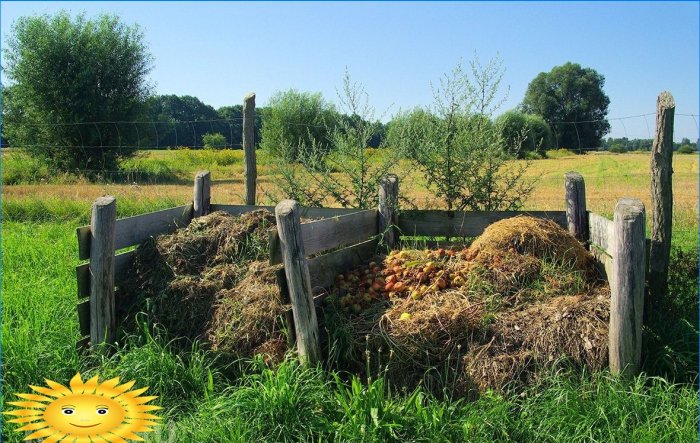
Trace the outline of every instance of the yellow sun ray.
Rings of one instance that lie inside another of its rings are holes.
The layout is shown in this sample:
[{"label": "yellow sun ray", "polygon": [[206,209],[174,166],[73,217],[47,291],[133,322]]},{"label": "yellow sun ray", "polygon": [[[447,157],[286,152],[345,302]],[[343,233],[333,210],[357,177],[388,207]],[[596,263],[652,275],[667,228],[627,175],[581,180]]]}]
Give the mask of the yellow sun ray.
[{"label": "yellow sun ray", "polygon": [[22,407],[27,408],[35,408],[44,409],[47,405],[42,403],[30,401],[14,401],[10,402],[6,402],[10,405]]},{"label": "yellow sun ray", "polygon": [[19,393],[21,394],[15,394],[16,396],[24,399],[42,402],[50,402],[54,400],[54,399],[44,396],[33,394],[25,394]]},{"label": "yellow sun ray", "polygon": [[37,416],[43,414],[43,411],[35,409],[20,409],[22,410],[3,411],[2,413],[3,415],[20,416]]},{"label": "yellow sun ray", "polygon": [[51,435],[56,433],[56,430],[52,428],[46,428],[37,431],[27,436],[24,440],[29,440],[41,438],[50,436]]},{"label": "yellow sun ray", "polygon": [[45,379],[46,384],[56,392],[63,396],[70,395],[73,393],[67,387],[48,379]]},{"label": "yellow sun ray", "polygon": [[56,433],[58,434],[54,434],[46,438],[42,443],[55,443],[62,439],[66,436],[66,434]]},{"label": "yellow sun ray", "polygon": [[131,381],[120,385],[118,376],[99,384],[99,377],[95,376],[85,381],[78,372],[69,382],[67,387],[51,380],[45,380],[48,387],[30,386],[32,390],[40,394],[16,394],[22,401],[6,402],[21,409],[2,412],[15,418],[7,421],[21,425],[15,430],[30,433],[24,440],[45,439],[44,443],[96,443],[105,442],[118,443],[130,441],[144,441],[137,433],[153,432],[153,426],[159,425],[162,418],[148,412],[163,409],[159,406],[146,404],[158,398],[154,396],[141,396],[148,388],[132,389],[136,381]]},{"label": "yellow sun ray", "polygon": [[36,416],[26,417],[7,420],[7,422],[12,423],[25,423],[34,421],[42,419],[41,414],[37,414]]}]

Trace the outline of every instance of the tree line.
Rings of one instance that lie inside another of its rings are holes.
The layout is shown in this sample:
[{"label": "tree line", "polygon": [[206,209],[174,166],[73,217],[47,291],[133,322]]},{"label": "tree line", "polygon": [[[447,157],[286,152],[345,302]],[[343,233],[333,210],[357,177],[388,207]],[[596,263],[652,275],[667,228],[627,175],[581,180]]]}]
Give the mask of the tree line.
[{"label": "tree line", "polygon": [[[242,105],[224,106],[216,109],[191,96],[155,95],[148,76],[154,65],[139,25],[126,25],[115,15],[103,14],[91,19],[82,14],[73,17],[66,11],[55,14],[22,17],[13,24],[4,53],[8,83],[2,89],[3,146],[21,147],[59,170],[84,170],[117,169],[121,159],[147,147],[240,147],[242,135]],[[436,144],[449,146],[469,132],[497,133],[500,149],[512,157],[536,156],[551,148],[562,147],[578,150],[600,146],[610,126],[606,119],[609,100],[603,91],[604,77],[592,69],[571,62],[539,74],[529,85],[521,104],[497,117],[494,112],[504,101],[493,100],[504,71],[501,60],[497,58],[482,66],[473,60],[466,73],[451,73],[453,81],[462,74],[472,75],[457,93],[460,109],[443,110],[444,103],[400,112],[386,125],[373,116],[364,115],[357,103],[342,102],[358,97],[339,97],[341,102],[338,107],[318,93],[290,90],[276,93],[266,105],[256,110],[255,141],[287,161],[325,154],[338,145],[338,138],[361,134],[366,147],[396,147],[409,156],[428,155],[421,145],[437,131],[444,131],[446,138]],[[588,121],[593,123],[574,128],[561,122]],[[456,86],[447,82],[443,87],[448,90]]]}]

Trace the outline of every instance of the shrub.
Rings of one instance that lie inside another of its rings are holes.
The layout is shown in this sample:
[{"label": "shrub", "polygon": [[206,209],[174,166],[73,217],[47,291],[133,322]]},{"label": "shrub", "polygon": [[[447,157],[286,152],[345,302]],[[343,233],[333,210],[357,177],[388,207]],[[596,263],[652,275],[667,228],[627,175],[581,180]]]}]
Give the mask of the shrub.
[{"label": "shrub", "polygon": [[692,146],[688,144],[683,144],[685,145],[680,146],[676,152],[680,154],[691,154],[697,152]]},{"label": "shrub", "polygon": [[609,152],[616,153],[626,153],[627,149],[623,144],[619,143],[616,143],[609,147]]},{"label": "shrub", "polygon": [[205,149],[221,149],[227,147],[227,142],[226,138],[223,134],[217,133],[208,133],[204,134],[202,138]]},{"label": "shrub", "polygon": [[541,116],[523,113],[516,110],[510,110],[498,117],[496,123],[501,127],[501,136],[504,141],[505,147],[508,151],[521,157],[525,157],[527,152],[532,152],[541,153],[553,147],[553,137],[549,126]]}]

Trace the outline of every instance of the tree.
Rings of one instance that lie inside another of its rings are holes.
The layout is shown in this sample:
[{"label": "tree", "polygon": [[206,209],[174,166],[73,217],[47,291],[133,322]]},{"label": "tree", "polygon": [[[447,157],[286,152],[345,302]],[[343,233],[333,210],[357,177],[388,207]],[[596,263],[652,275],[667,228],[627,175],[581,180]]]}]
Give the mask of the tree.
[{"label": "tree", "polygon": [[4,54],[6,62],[5,70],[12,93],[4,96],[6,135],[13,146],[21,147],[59,170],[95,170],[116,169],[120,158],[131,154],[136,147],[129,144],[136,139],[134,125],[115,122],[133,121],[143,115],[144,103],[151,91],[146,79],[152,65],[152,58],[145,45],[143,34],[137,25],[130,26],[122,23],[116,15],[100,15],[93,19],[87,19],[83,13],[73,18],[63,10],[54,16],[45,15],[19,18],[13,25]]},{"label": "tree", "polygon": [[[194,96],[160,95],[151,97],[147,102],[147,120],[156,123],[148,124],[141,132],[153,136],[154,129],[148,127],[154,127],[157,132],[157,140],[150,140],[152,145],[159,148],[166,147],[186,146],[191,147],[200,147],[204,146],[203,134],[217,132],[225,135],[230,134],[227,139],[230,143],[232,129],[227,122],[222,121],[217,111]],[[240,144],[240,136],[237,143]]]},{"label": "tree", "polygon": [[331,135],[330,128],[334,128],[337,120],[337,114],[333,105],[325,100],[320,93],[301,92],[292,89],[287,91],[277,93],[269,100],[269,107],[264,114],[261,132],[261,147],[288,162],[295,162],[300,160],[302,151],[308,154],[312,152],[321,155],[329,149],[331,142]]},{"label": "tree", "polygon": [[441,79],[439,86],[433,88],[434,102],[432,108],[413,112],[406,124],[392,130],[397,131],[398,148],[415,151],[414,160],[436,197],[443,200],[448,210],[506,210],[521,207],[524,199],[532,191],[532,185],[522,179],[528,163],[510,164],[512,157],[505,148],[499,125],[491,122],[489,113],[494,112],[503,101],[498,99],[503,70],[499,59],[494,59],[485,68],[476,62],[471,62],[471,73],[466,73],[460,63]]},{"label": "tree", "polygon": [[227,147],[227,142],[226,138],[223,134],[219,133],[207,133],[202,136],[203,144],[206,149],[222,149]]},{"label": "tree", "polygon": [[528,114],[520,112],[516,110],[509,110],[497,118],[496,123],[501,129],[501,135],[504,141],[506,149],[513,153],[518,153],[522,158],[526,152],[531,152],[542,153],[553,146],[552,134],[550,128],[541,116],[533,114]]},{"label": "tree", "polygon": [[590,68],[583,68],[578,64],[568,62],[564,65],[555,67],[549,73],[541,73],[529,84],[521,107],[525,112],[541,115],[553,128],[558,146],[578,151],[599,147],[603,136],[609,132],[610,125],[606,118],[608,111],[609,99],[603,90],[605,79],[602,75]]}]

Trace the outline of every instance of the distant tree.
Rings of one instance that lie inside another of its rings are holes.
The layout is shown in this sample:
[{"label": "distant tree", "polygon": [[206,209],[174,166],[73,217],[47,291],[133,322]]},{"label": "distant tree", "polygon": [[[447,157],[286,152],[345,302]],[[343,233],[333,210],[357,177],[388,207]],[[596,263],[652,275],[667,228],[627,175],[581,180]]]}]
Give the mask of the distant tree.
[{"label": "distant tree", "polygon": [[153,132],[157,131],[157,147],[161,148],[166,147],[184,146],[191,147],[202,147],[204,143],[202,138],[204,134],[211,132],[217,132],[227,137],[227,142],[231,143],[231,128],[228,123],[222,121],[218,112],[212,107],[204,103],[195,96],[159,95],[150,98],[147,103],[149,121],[155,122],[156,129],[146,132],[148,128],[141,130],[153,137]]},{"label": "distant tree", "polygon": [[220,133],[207,133],[202,136],[203,144],[206,149],[222,149],[227,147],[228,143],[225,136]]},{"label": "distant tree", "polygon": [[273,155],[289,161],[299,161],[304,150],[303,157],[308,158],[309,154],[320,155],[328,151],[331,144],[331,135],[330,128],[334,128],[338,117],[335,107],[324,99],[320,93],[301,92],[293,89],[283,92],[278,92],[269,100],[269,108],[264,112],[261,133],[261,147],[270,151]]},{"label": "distant tree", "polygon": [[117,16],[103,14],[91,19],[82,14],[72,17],[64,10],[52,16],[48,15],[21,17],[13,24],[4,53],[4,66],[11,94],[3,94],[3,135],[7,137],[12,145],[26,149],[31,154],[41,158],[54,168],[65,170],[85,169],[92,170],[116,169],[120,158],[130,155],[134,151],[135,130],[131,124],[104,123],[136,120],[143,115],[144,103],[151,91],[146,78],[151,69],[152,58],[148,51],[140,27],[123,24]]},{"label": "distant tree", "polygon": [[509,110],[496,119],[496,123],[500,128],[505,147],[510,152],[522,157],[528,152],[532,152],[541,153],[553,147],[552,133],[548,125],[541,116],[533,114],[528,114],[514,110]]},{"label": "distant tree", "polygon": [[608,111],[609,99],[603,90],[605,80],[603,76],[591,68],[583,68],[578,64],[568,62],[561,66],[557,66],[547,73],[541,73],[529,84],[521,107],[524,112],[541,115],[554,129],[558,146],[578,151],[600,147],[602,137],[610,131],[610,125],[606,118]]},{"label": "distant tree", "polygon": [[528,163],[513,164],[508,161],[513,157],[505,150],[500,128],[490,120],[490,115],[504,101],[498,99],[503,70],[499,59],[494,59],[485,67],[476,62],[470,63],[470,72],[465,72],[461,63],[442,78],[439,85],[433,89],[434,102],[430,109],[415,111],[400,119],[397,126],[390,129],[397,134],[389,137],[399,149],[410,152],[415,150],[414,161],[421,171],[430,189],[436,197],[444,202],[448,210],[505,210],[519,208],[532,190],[532,184],[522,179]]},{"label": "distant tree", "polygon": [[623,142],[615,142],[608,148],[609,152],[616,153],[624,153],[628,151],[627,146],[628,145],[621,143]]}]

